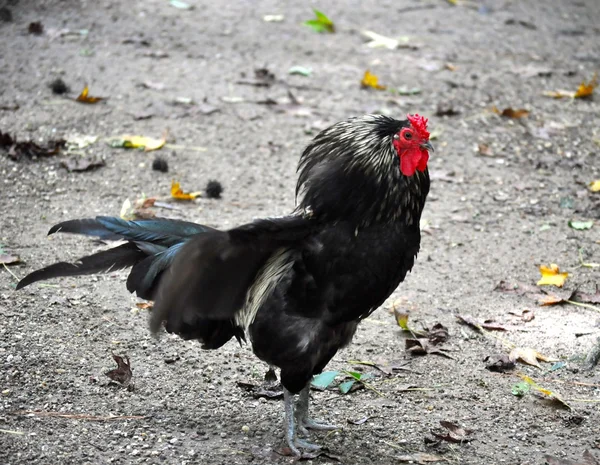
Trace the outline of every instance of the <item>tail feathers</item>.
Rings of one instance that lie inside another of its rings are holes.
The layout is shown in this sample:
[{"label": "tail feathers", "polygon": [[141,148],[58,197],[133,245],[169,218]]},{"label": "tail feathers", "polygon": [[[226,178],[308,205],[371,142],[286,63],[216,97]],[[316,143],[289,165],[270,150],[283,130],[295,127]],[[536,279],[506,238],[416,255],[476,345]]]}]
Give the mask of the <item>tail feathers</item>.
[{"label": "tail feathers", "polygon": [[98,237],[103,240],[120,240],[122,237],[112,232],[95,219],[89,218],[87,219],[71,220],[59,223],[55,225],[49,230],[48,235],[51,235],[58,232],[79,234]]},{"label": "tail feathers", "polygon": [[160,279],[159,279],[162,272],[171,266],[177,253],[184,243],[179,243],[169,248],[149,256],[134,265],[127,280],[127,289],[132,293],[135,291],[138,297],[149,300],[153,300],[156,287]]},{"label": "tail feathers", "polygon": [[95,219],[100,225],[110,232],[130,241],[139,241],[162,245],[168,247],[177,244],[194,235],[205,232],[212,231],[213,228],[185,221],[168,219],[154,219],[131,221],[127,221],[117,217],[112,217],[100,216]]},{"label": "tail feathers", "polygon": [[20,289],[33,283],[39,281],[57,277],[84,275],[121,269],[133,266],[133,265],[144,258],[145,254],[133,243],[127,243],[114,248],[96,253],[92,255],[80,258],[76,263],[60,262],[30,273],[18,283],[16,289]]}]

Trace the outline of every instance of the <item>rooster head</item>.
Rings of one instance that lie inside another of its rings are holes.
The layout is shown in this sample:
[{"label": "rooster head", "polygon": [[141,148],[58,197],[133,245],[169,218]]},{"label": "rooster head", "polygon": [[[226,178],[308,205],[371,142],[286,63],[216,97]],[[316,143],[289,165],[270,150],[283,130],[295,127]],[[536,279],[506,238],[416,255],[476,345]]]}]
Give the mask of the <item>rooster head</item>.
[{"label": "rooster head", "polygon": [[408,176],[413,176],[416,170],[425,171],[429,157],[429,150],[433,151],[433,148],[429,141],[430,134],[427,130],[427,119],[417,114],[413,115],[408,114],[407,119],[409,125],[393,135],[393,145],[400,160],[400,169],[403,175]]}]

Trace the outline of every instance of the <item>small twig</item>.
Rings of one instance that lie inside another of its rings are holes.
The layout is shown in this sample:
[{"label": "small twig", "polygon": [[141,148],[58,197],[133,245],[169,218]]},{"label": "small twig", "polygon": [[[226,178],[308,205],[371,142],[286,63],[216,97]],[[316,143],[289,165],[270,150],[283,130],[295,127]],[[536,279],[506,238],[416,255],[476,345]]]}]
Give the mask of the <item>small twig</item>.
[{"label": "small twig", "polygon": [[16,281],[20,281],[20,279],[9,269],[5,263],[2,263],[7,272],[13,276],[13,277]]},{"label": "small twig", "polygon": [[589,308],[597,312],[600,312],[600,308],[597,307],[592,305],[580,302],[578,302],[570,300],[566,300],[564,301],[570,304],[587,308]]},{"label": "small twig", "polygon": [[188,146],[168,143],[164,145],[164,147],[172,149],[189,150],[201,152],[206,152],[208,149],[206,147],[196,146]]},{"label": "small twig", "polygon": [[12,434],[17,435],[24,435],[25,433],[21,431],[17,431],[9,430],[0,429],[0,433]]},{"label": "small twig", "polygon": [[572,398],[570,399],[565,399],[566,401],[571,402],[594,403],[600,403],[600,400],[594,399],[582,399]]},{"label": "small twig", "polygon": [[42,417],[55,417],[71,419],[95,421],[104,421],[127,420],[144,419],[148,416],[101,416],[97,416],[86,414],[69,414],[57,412],[22,410],[9,413],[13,415],[30,415]]}]

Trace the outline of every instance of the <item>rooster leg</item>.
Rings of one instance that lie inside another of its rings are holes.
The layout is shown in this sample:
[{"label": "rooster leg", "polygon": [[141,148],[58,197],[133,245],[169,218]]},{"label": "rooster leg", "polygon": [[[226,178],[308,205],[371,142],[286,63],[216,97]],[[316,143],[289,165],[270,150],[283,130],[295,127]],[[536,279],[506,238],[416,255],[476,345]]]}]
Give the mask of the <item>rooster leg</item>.
[{"label": "rooster leg", "polygon": [[300,449],[313,450],[317,450],[322,447],[308,442],[297,437],[296,432],[296,421],[294,409],[294,394],[284,388],[285,417],[286,419],[286,437],[287,443],[291,450],[296,456],[301,457],[302,453]]},{"label": "rooster leg", "polygon": [[307,435],[309,429],[320,431],[328,431],[340,429],[338,426],[324,423],[310,418],[308,413],[309,407],[309,399],[310,383],[300,392],[296,407],[296,417],[298,425],[298,429],[302,434]]}]

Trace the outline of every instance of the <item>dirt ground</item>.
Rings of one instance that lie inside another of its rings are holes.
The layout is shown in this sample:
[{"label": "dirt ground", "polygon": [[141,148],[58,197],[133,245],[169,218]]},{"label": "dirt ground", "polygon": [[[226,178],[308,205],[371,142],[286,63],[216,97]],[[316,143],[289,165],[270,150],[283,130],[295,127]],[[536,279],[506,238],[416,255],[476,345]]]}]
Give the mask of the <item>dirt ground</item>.
[{"label": "dirt ground", "polygon": [[[494,1],[452,4],[441,0],[300,3],[231,1],[226,4],[185,0],[195,9],[178,9],[165,0],[132,1],[4,0],[0,24],[0,131],[40,142],[89,134],[101,139],[80,152],[105,160],[106,166],[87,172],[68,172],[60,163],[81,156],[76,153],[16,162],[0,151],[0,240],[4,251],[20,255],[22,263],[0,268],[0,464],[193,463],[219,464],[288,463],[294,460],[276,453],[283,445],[283,401],[252,398],[236,382],[260,383],[267,368],[248,349],[231,342],[217,352],[203,352],[197,344],[166,335],[154,340],[147,329],[147,315],[125,289],[126,272],[53,281],[15,292],[16,277],[58,260],[74,259],[106,246],[83,237],[45,237],[51,225],[67,219],[119,214],[124,200],[157,195],[168,203],[172,178],[188,190],[201,190],[211,178],[225,186],[222,200],[200,198],[159,214],[225,228],[262,216],[283,214],[293,209],[296,161],[311,137],[330,123],[361,113],[383,113],[402,117],[408,112],[428,115],[436,149],[429,164],[433,185],[424,213],[422,250],[415,268],[386,305],[361,325],[352,345],[334,358],[330,369],[352,371],[356,360],[407,364],[391,376],[364,365],[357,368],[376,374],[367,388],[343,396],[336,390],[312,393],[314,415],[344,427],[335,433],[312,436],[343,464],[426,462],[426,453],[456,464],[543,464],[545,454],[576,459],[587,449],[600,460],[599,370],[585,370],[583,360],[600,334],[599,309],[572,305],[540,306],[531,295],[494,290],[501,281],[536,286],[539,264],[556,263],[570,274],[566,287],[594,293],[600,268],[580,267],[579,248],[586,263],[600,263],[600,193],[592,193],[587,184],[600,177],[600,99],[551,99],[542,91],[576,88],[600,67],[600,1]],[[440,322],[448,328],[451,337],[443,346],[453,358],[410,355],[389,308],[394,301],[409,313],[414,329]],[[511,345],[533,349],[566,363],[541,362],[542,369],[520,364],[506,375],[485,370],[485,356],[509,352]],[[105,138],[126,133],[159,137],[167,129],[169,147],[149,153],[111,148]],[[516,373],[527,374],[568,401],[572,411],[532,393],[517,398],[510,389],[521,380]],[[105,372],[115,367],[110,352],[130,356],[135,390],[109,384]],[[76,96],[88,82],[91,94],[109,98],[95,105],[85,105],[52,93],[47,84],[60,76]],[[443,419],[472,430],[470,442],[427,442]],[[486,336],[456,320],[456,313],[495,320],[511,330]],[[362,29],[392,37],[409,36],[409,46],[393,50],[366,47]],[[321,9],[336,23],[336,34],[318,34],[300,24],[312,16],[311,5]],[[387,86],[421,90],[411,96],[360,88],[359,82],[368,68]],[[270,87],[251,86],[255,69],[267,67],[277,79]],[[530,110],[524,119],[505,118],[491,111],[492,107]],[[170,171],[165,174],[150,169],[157,152],[168,160]],[[580,231],[569,228],[569,220],[596,220],[592,229]],[[310,77],[287,74],[292,65],[312,68]],[[508,313],[531,309],[536,317],[528,323]],[[28,34],[29,23],[42,21],[42,35]],[[284,14],[283,22],[264,22],[264,15]],[[320,456],[313,463],[336,463],[334,458]],[[287,90],[302,103],[293,105]]]}]

